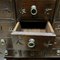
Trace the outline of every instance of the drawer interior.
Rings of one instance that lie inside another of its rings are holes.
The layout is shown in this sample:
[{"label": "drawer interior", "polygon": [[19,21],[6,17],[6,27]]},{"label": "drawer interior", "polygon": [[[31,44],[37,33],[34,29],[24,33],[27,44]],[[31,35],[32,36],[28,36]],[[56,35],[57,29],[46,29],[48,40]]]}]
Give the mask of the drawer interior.
[{"label": "drawer interior", "polygon": [[10,34],[15,35],[39,35],[40,36],[41,35],[46,36],[44,35],[49,36],[47,35],[52,36],[56,36],[52,27],[49,21],[48,21],[45,28],[43,29],[22,29],[20,25],[20,21],[19,23],[18,21],[14,29],[13,28],[13,32]]}]

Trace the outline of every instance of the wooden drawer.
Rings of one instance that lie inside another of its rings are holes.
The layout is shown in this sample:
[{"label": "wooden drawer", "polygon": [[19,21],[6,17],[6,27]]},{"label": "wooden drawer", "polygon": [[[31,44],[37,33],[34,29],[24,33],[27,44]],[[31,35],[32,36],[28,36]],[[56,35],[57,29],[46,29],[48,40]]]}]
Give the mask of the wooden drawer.
[{"label": "wooden drawer", "polygon": [[[47,22],[46,28],[44,29],[21,29],[20,24],[19,26],[20,23],[18,21],[17,23],[12,33],[11,32],[12,35],[21,37],[21,38],[24,42],[23,46],[24,44],[24,49],[31,49],[32,47],[32,50],[40,50],[51,46],[52,48],[54,44],[55,35],[56,36],[52,27],[50,23],[51,22]],[[19,27],[19,28],[18,29],[18,27]],[[32,46],[31,47],[31,45],[32,45]]]},{"label": "wooden drawer", "polygon": [[[50,22],[54,14],[54,10],[55,10],[55,4],[56,4],[56,0],[28,0],[27,2],[26,0],[21,0],[21,1],[20,0],[15,0],[16,3],[17,18],[19,18],[20,17],[20,20],[23,20],[24,19],[24,20],[28,20],[29,21],[29,20],[34,20],[37,19],[38,20],[39,19],[41,22],[43,18],[43,21],[46,21],[47,19],[50,19]],[[32,14],[31,14],[31,7],[32,5],[36,5],[36,8],[37,8],[37,14],[35,15],[35,17],[32,16]],[[24,10],[25,12],[23,12]],[[48,11],[45,11],[48,10]],[[46,18],[48,18],[46,19]]]}]

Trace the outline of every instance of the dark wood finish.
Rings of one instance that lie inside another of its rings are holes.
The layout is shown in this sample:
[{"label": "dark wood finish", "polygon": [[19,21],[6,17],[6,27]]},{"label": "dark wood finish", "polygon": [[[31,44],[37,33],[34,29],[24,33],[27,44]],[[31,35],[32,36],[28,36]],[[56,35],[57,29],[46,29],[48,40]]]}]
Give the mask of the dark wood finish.
[{"label": "dark wood finish", "polygon": [[[17,19],[18,21],[18,19],[24,22],[25,21],[29,21],[27,22],[31,21],[35,22],[33,21],[39,21],[37,22],[41,21],[45,22],[49,20],[50,20],[50,23],[52,21],[54,14],[55,8],[56,0],[27,0],[29,1],[23,0],[15,0],[16,5]],[[38,36],[30,35],[32,36],[28,35],[25,35],[21,36],[19,37],[19,35],[17,39],[21,39],[20,38],[21,37],[23,41],[22,43],[24,44],[20,47],[20,51],[21,49],[22,53],[24,53],[23,51],[26,51],[24,52],[26,53],[21,56],[24,58],[32,58],[32,59],[33,60],[41,60],[39,59],[33,59],[34,58],[41,58],[39,57],[44,56],[45,58],[45,54],[49,55],[46,53],[49,53],[52,55],[53,52],[52,49],[54,46],[55,36]],[[19,56],[17,59],[14,54],[14,50],[8,50],[8,54],[9,53],[7,57],[8,59],[6,60],[10,60],[9,58],[12,57],[10,58],[14,58],[12,60],[16,60],[15,59],[20,60],[24,60],[20,58],[22,57],[19,55]],[[37,7],[38,12],[37,15],[33,16],[31,15],[30,10],[30,9],[32,5],[36,5]],[[33,48],[29,48],[27,44],[28,44],[29,39],[32,39],[30,38],[35,39],[35,44],[37,45]],[[9,48],[13,49],[15,48],[11,45],[11,44],[15,43],[14,42],[10,42],[10,44],[9,42],[7,48],[11,47]],[[49,11],[46,13],[50,13],[49,14],[48,16],[45,12],[47,11],[44,10],[48,8],[51,8],[52,10],[53,11]],[[26,9],[26,13],[23,14],[19,13],[23,10],[21,9]],[[32,54],[35,55],[31,57],[30,55]],[[51,46],[47,45],[49,44],[53,44]],[[52,52],[50,53],[50,49]],[[31,60],[31,59],[27,59],[27,60]],[[51,32],[49,31],[50,32],[45,32],[47,33]],[[48,50],[49,52],[47,52]],[[19,54],[21,53],[17,53]],[[39,54],[40,52],[40,56]],[[55,54],[55,51],[54,52]]]},{"label": "dark wood finish", "polygon": [[0,0],[0,21],[1,19],[4,20],[15,20],[15,10],[14,5],[14,1],[10,0]]},{"label": "dark wood finish", "polygon": [[[56,37],[52,37],[48,36],[49,37],[45,36],[21,36],[22,40],[25,42],[24,45],[26,50],[39,51],[44,50],[46,48],[50,47],[49,45],[48,47],[43,44],[47,44],[48,45],[49,40],[52,45],[51,48],[53,47],[54,43],[54,38]],[[35,39],[35,42],[36,46],[35,47],[31,49],[32,48],[29,48],[27,44],[28,44],[29,39],[31,39],[31,38]]]},{"label": "dark wood finish", "polygon": [[[52,21],[52,16],[53,18],[55,8],[56,0],[27,0],[29,1],[23,0],[15,0],[16,4],[17,18],[18,19],[19,17],[21,21],[21,19],[24,20],[31,20],[29,21],[33,20],[44,21],[51,19],[49,20]],[[37,9],[38,12],[36,16],[32,16],[30,12],[30,10],[32,5],[36,5]],[[52,9],[52,11],[48,11],[49,15],[46,14],[45,11],[46,13],[45,9],[47,9],[48,8]],[[20,14],[20,13],[22,9],[26,9],[26,13],[24,14]]]}]

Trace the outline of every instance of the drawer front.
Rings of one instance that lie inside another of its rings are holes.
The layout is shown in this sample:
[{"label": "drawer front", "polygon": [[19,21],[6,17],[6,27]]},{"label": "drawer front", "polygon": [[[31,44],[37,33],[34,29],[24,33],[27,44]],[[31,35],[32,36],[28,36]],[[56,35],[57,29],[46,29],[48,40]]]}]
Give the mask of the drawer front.
[{"label": "drawer front", "polygon": [[[16,49],[19,50],[33,50],[40,51],[41,49],[41,51],[45,49],[53,48],[53,47],[55,43],[55,36],[45,36],[39,35],[41,36],[33,35],[16,35],[12,36],[13,38],[13,46],[16,51]],[[15,40],[16,40],[16,41],[15,42]]]},{"label": "drawer front", "polygon": [[[53,14],[54,14],[55,4],[56,3],[56,0],[28,0],[27,2],[26,0],[21,0],[21,1],[20,0],[15,0],[16,2],[17,17],[21,16],[22,21],[23,19],[26,19],[26,20],[33,20],[33,18],[34,18],[34,21],[35,19],[42,19],[45,20],[46,19],[46,16],[47,16],[47,18],[51,19],[53,17]],[[31,10],[31,7],[32,5],[36,5],[36,8],[37,8],[37,14],[35,15],[35,17],[32,18],[32,15],[30,11]],[[18,16],[18,15],[20,15]],[[48,11],[47,11],[48,10]],[[47,15],[48,15],[48,16]]]},{"label": "drawer front", "polygon": [[[51,36],[30,36],[24,35],[26,36],[20,36],[20,38],[21,38],[23,42],[21,43],[25,43],[22,45],[24,45],[24,49],[29,50],[38,50],[36,51],[41,50],[42,50],[46,48],[51,47],[52,48],[54,44],[54,41],[55,37]],[[23,47],[22,46],[22,48],[23,48]]]}]

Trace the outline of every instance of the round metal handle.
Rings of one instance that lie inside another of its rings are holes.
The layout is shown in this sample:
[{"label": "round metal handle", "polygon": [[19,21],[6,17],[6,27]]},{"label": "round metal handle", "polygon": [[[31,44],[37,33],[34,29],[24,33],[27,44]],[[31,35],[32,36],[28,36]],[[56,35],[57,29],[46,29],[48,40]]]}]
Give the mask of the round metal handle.
[{"label": "round metal handle", "polygon": [[29,39],[28,46],[30,48],[34,48],[35,46],[35,40],[33,39]]},{"label": "round metal handle", "polygon": [[32,15],[36,15],[37,13],[37,9],[35,5],[32,5],[31,8],[31,13]]}]

